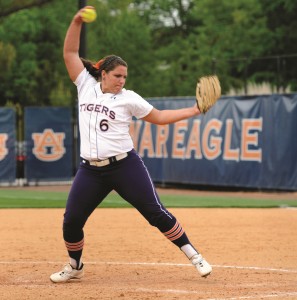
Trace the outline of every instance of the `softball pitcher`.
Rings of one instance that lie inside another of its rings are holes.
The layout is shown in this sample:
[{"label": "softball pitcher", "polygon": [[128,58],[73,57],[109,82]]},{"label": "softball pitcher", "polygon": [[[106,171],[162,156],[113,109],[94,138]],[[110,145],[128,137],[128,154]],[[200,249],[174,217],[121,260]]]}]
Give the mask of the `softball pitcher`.
[{"label": "softball pitcher", "polygon": [[113,189],[124,199],[137,209],[151,225],[157,227],[164,236],[181,249],[190,261],[196,268],[201,276],[205,277],[211,273],[212,268],[190,242],[184,230],[178,221],[163,205],[160,201],[148,171],[141,158],[133,148],[133,142],[129,134],[129,125],[133,117],[155,124],[168,124],[192,117],[197,116],[200,112],[196,104],[188,108],[173,110],[158,110],[136,93],[124,88],[127,77],[127,63],[120,57],[113,55],[107,56],[95,63],[79,58],[79,50],[80,34],[83,21],[81,15],[86,7],[77,12],[68,29],[64,44],[64,61],[70,77],[77,87],[78,95],[79,124],[81,145],[80,150],[81,162],[70,191],[68,198],[63,221],[63,236],[70,260],[62,270],[49,276],[52,282],[58,283],[83,277],[84,273],[84,265],[82,261],[82,254],[84,246],[84,235],[83,228],[90,215]]}]

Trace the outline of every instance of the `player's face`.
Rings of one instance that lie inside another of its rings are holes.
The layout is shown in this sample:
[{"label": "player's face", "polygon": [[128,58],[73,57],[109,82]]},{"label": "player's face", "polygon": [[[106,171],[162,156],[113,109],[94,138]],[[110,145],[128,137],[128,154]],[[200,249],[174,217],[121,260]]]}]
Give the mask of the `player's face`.
[{"label": "player's face", "polygon": [[102,91],[105,93],[111,93],[116,94],[120,92],[124,86],[127,78],[127,68],[124,66],[118,66],[113,70],[108,72],[108,73],[104,71],[102,73]]}]

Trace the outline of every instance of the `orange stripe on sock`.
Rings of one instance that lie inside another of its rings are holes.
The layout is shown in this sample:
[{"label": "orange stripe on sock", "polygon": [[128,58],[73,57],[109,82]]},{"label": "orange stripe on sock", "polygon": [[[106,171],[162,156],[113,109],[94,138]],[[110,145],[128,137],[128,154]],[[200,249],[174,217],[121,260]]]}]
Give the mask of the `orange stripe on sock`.
[{"label": "orange stripe on sock", "polygon": [[164,236],[166,237],[171,241],[173,241],[181,237],[184,233],[184,231],[180,224],[177,221],[176,223],[171,230],[168,231],[162,234],[166,235]]},{"label": "orange stripe on sock", "polygon": [[181,227],[181,230],[177,235],[172,237],[173,238],[169,238],[170,241],[173,241],[179,238],[184,234],[184,231]]},{"label": "orange stripe on sock", "polygon": [[174,224],[173,228],[168,231],[163,233],[165,236],[171,233],[176,230],[176,229],[179,225],[179,224],[176,220],[175,226]]},{"label": "orange stripe on sock", "polygon": [[83,249],[84,245],[84,239],[80,241],[75,243],[70,243],[65,241],[65,243],[67,250],[72,251],[79,251]]},{"label": "orange stripe on sock", "polygon": [[166,238],[171,238],[171,237],[176,235],[176,234],[180,232],[181,229],[182,231],[182,229],[179,223],[178,226],[176,229],[177,230],[174,230],[171,234],[165,235],[168,237]]}]

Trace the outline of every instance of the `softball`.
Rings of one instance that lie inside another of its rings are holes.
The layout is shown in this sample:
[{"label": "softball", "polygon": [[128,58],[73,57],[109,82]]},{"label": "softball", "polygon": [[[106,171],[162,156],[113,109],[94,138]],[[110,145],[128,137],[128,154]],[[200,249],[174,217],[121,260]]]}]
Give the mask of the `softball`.
[{"label": "softball", "polygon": [[81,13],[81,15],[83,22],[90,23],[94,21],[96,19],[97,15],[95,9],[91,8],[85,8]]}]

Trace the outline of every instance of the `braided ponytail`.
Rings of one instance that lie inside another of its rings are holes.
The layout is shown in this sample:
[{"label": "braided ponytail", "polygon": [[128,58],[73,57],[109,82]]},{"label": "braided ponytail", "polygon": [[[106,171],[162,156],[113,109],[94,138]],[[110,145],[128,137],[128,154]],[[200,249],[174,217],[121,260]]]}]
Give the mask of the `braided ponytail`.
[{"label": "braided ponytail", "polygon": [[103,58],[97,62],[93,62],[89,60],[82,58],[81,59],[85,67],[90,74],[91,75],[98,81],[102,80],[101,79],[101,74],[104,69],[107,73],[110,71],[114,70],[117,66],[121,65],[122,66],[128,67],[127,63],[120,57],[115,55],[110,55]]},{"label": "braided ponytail", "polygon": [[81,60],[84,66],[90,74],[92,76],[98,81],[101,77],[101,71],[94,66],[96,63],[86,59],[82,58],[81,59]]}]

